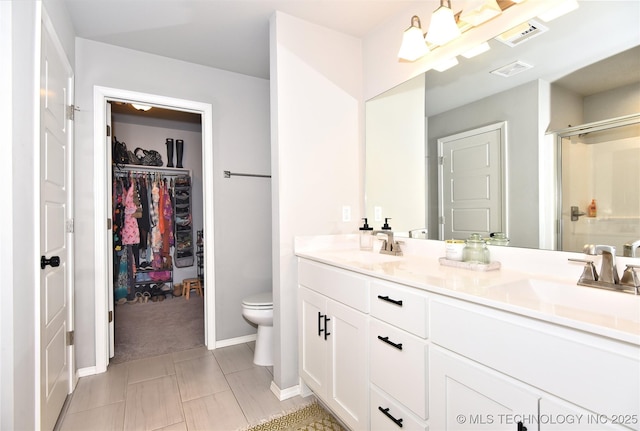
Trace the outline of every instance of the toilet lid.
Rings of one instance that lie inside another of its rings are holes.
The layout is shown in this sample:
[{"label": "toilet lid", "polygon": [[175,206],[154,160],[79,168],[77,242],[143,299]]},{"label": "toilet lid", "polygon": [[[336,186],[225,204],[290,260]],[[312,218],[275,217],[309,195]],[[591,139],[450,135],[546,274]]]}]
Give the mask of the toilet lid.
[{"label": "toilet lid", "polygon": [[243,299],[242,303],[247,306],[273,306],[272,292],[270,290],[269,292],[265,292],[249,296]]}]

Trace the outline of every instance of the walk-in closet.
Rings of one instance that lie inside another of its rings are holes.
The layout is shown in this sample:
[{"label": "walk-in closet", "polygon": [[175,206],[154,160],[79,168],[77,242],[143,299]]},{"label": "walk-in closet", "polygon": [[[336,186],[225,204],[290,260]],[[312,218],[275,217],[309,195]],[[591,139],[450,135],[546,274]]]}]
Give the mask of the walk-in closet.
[{"label": "walk-in closet", "polygon": [[111,169],[112,191],[111,202],[112,224],[111,253],[113,265],[114,343],[112,364],[154,356],[204,345],[204,297],[206,290],[203,268],[204,250],[202,164],[202,123],[200,114],[162,108],[136,105],[127,102],[111,101]]}]

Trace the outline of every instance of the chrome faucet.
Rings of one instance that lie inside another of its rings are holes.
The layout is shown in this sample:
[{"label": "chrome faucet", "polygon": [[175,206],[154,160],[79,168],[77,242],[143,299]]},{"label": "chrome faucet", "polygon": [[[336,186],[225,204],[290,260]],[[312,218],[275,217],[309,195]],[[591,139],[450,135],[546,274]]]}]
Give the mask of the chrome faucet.
[{"label": "chrome faucet", "polygon": [[625,243],[623,246],[623,255],[626,257],[639,257],[637,254],[637,249],[640,248],[640,239],[631,242]]},{"label": "chrome faucet", "polygon": [[388,223],[389,218],[384,218],[384,224],[380,230],[372,232],[375,237],[379,234],[383,234],[386,235],[387,239],[383,241],[380,251],[380,253],[398,256],[402,256],[402,251],[398,242],[394,240],[394,234],[391,228]]},{"label": "chrome faucet", "polygon": [[376,236],[379,234],[384,234],[387,238],[382,240],[383,242],[379,253],[398,256],[402,256],[402,251],[398,242],[394,240],[394,233],[390,230],[384,229],[382,230],[374,231],[372,235]]},{"label": "chrome faucet", "polygon": [[616,251],[615,246],[586,244],[584,248],[584,253],[592,255],[602,255],[602,258],[600,274],[598,281],[604,283],[619,284],[619,276],[617,270],[615,255]]},{"label": "chrome faucet", "polygon": [[569,259],[570,260],[585,263],[585,267],[581,276],[577,284],[584,286],[601,288],[626,292],[640,294],[640,278],[635,271],[640,265],[627,265],[621,281],[619,277],[616,262],[616,250],[614,246],[588,244],[584,246],[584,253],[590,255],[602,255],[601,269],[599,276],[596,271],[593,262],[589,260]]}]

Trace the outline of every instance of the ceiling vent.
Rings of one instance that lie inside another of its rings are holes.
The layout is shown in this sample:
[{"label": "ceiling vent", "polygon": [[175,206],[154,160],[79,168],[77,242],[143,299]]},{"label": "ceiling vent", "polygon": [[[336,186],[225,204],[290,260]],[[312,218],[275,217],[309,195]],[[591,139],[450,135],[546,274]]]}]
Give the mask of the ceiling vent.
[{"label": "ceiling vent", "polygon": [[514,62],[499,68],[490,72],[492,74],[504,77],[510,77],[533,67],[533,66],[518,60]]},{"label": "ceiling vent", "polygon": [[548,28],[533,19],[528,22],[524,23],[505,32],[495,38],[497,40],[511,47],[514,47],[548,31]]}]

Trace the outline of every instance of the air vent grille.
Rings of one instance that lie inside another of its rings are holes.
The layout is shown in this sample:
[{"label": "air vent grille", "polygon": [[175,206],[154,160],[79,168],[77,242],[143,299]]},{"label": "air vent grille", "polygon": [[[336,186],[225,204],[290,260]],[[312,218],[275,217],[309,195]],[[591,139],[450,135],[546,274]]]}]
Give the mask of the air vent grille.
[{"label": "air vent grille", "polygon": [[533,19],[528,22],[520,25],[494,38],[510,47],[514,47],[548,31],[548,28]]},{"label": "air vent grille", "polygon": [[510,77],[517,74],[529,69],[533,67],[533,66],[521,61],[516,61],[492,71],[491,72],[492,74],[504,77]]}]

